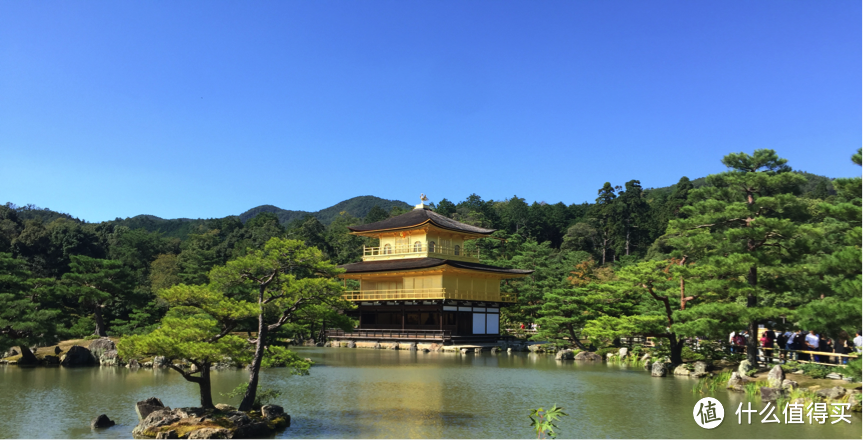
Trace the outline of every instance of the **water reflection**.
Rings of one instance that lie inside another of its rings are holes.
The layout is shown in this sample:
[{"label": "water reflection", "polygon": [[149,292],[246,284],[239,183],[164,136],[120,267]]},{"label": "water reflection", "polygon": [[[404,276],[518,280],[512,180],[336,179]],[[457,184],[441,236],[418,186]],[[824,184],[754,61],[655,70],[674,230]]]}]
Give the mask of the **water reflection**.
[{"label": "water reflection", "polygon": [[[698,427],[691,418],[692,408],[699,397],[690,392],[695,381],[681,377],[653,378],[642,368],[576,361],[557,361],[550,356],[529,353],[484,355],[336,348],[300,348],[301,354],[318,362],[307,377],[296,377],[279,368],[263,372],[262,386],[283,391],[280,402],[292,416],[293,426],[277,436],[283,438],[496,438],[531,437],[526,417],[531,408],[559,404],[571,415],[559,423],[563,437],[782,438],[860,438],[860,415],[852,416],[853,425],[737,425],[734,411],[744,395],[721,392],[717,397],[725,406],[727,420],[711,432]],[[170,370],[103,368],[34,368],[0,367],[0,385],[5,393],[0,402],[0,437],[68,438],[128,438],[137,421],[134,402],[155,395],[172,407],[197,405],[197,387]],[[232,370],[213,373],[214,400],[237,405],[220,396],[248,378],[245,371]],[[97,433],[88,429],[89,420],[102,413],[108,414],[119,425]],[[759,401],[752,408],[762,408]]]}]

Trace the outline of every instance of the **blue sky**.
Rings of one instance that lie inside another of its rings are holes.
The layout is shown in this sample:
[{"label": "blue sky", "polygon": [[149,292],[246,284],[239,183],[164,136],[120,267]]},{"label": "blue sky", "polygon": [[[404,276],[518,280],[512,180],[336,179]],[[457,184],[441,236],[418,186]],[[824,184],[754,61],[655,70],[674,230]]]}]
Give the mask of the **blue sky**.
[{"label": "blue sky", "polygon": [[693,178],[724,171],[719,159],[729,152],[774,148],[793,168],[834,177],[859,175],[861,169],[848,160],[861,143],[861,2],[844,1],[672,2],[652,1],[384,1],[26,2],[1,0],[0,5],[0,202],[46,206],[93,222],[148,213],[164,217],[218,217],[240,213],[259,204],[314,211],[362,194],[417,203],[420,192],[458,202],[472,193],[497,200],[517,196],[533,201],[576,203],[594,200],[601,185],[639,179],[645,187],[668,186],[684,175]]}]

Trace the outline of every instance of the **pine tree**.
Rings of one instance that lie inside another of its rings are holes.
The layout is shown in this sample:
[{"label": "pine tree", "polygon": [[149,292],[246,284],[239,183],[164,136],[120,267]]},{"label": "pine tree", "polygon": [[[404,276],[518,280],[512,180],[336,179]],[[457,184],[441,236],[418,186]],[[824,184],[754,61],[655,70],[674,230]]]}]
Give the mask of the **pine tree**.
[{"label": "pine tree", "polygon": [[[818,235],[822,238],[819,251],[810,257],[807,266],[810,270],[814,284],[814,297],[797,309],[795,315],[802,327],[819,331],[838,339],[841,343],[850,338],[854,328],[860,329],[860,313],[863,308],[860,292],[863,288],[860,269],[863,264],[861,260],[861,215],[863,178],[836,179],[833,183],[838,193],[833,203],[821,203],[818,207],[825,217],[819,225]],[[859,149],[852,159],[857,165],[861,165],[861,153]]]},{"label": "pine tree", "polygon": [[648,240],[647,216],[649,207],[643,196],[643,190],[638,180],[632,180],[625,183],[625,190],[615,199],[613,203],[617,221],[617,235],[619,239],[616,247],[621,250],[624,255],[630,255],[633,250],[645,246]]},{"label": "pine tree", "polygon": [[608,256],[608,252],[611,248],[613,243],[614,233],[618,226],[617,220],[617,216],[614,209],[614,201],[616,197],[615,191],[620,187],[614,187],[607,181],[598,192],[598,197],[595,204],[592,208],[592,217],[596,225],[596,229],[600,238],[601,264],[605,264],[609,260]]},{"label": "pine tree", "polygon": [[[240,321],[258,314],[258,305],[245,301],[232,299],[208,286],[190,286],[182,284],[159,291],[158,297],[172,307],[161,321],[161,326],[149,334],[129,336],[121,339],[118,348],[120,356],[128,359],[149,356],[164,356],[169,360],[168,366],[179,373],[188,381],[199,384],[201,408],[214,408],[212,397],[210,374],[211,365],[229,358],[237,363],[247,360],[250,354],[247,341],[231,333]],[[186,369],[172,362],[183,358],[194,365],[196,369]]]},{"label": "pine tree", "polygon": [[[784,159],[779,158],[773,150],[761,149],[750,155],[744,153],[728,154],[722,161],[729,171],[707,177],[708,186],[691,191],[689,198],[692,205],[680,209],[687,218],[670,221],[668,232],[672,237],[669,241],[679,251],[679,256],[698,263],[711,265],[726,276],[723,288],[735,302],[747,305],[742,317],[748,324],[747,358],[755,365],[757,357],[757,330],[760,321],[776,316],[777,310],[771,308],[770,302],[792,288],[784,278],[809,250],[811,229],[803,224],[809,219],[800,200],[794,193],[805,180],[804,176],[791,172]],[[771,301],[760,304],[759,299]]]},{"label": "pine tree", "polygon": [[103,310],[107,307],[129,296],[134,287],[134,274],[119,261],[98,259],[74,254],[71,258],[71,271],[63,275],[62,280],[64,284],[69,286],[69,293],[81,303],[85,310],[89,310],[94,313],[95,329],[94,334],[101,337],[107,336]]},{"label": "pine tree", "polygon": [[56,293],[54,280],[45,278],[32,278],[32,274],[26,269],[27,264],[24,260],[12,258],[11,254],[0,252],[0,352],[14,346],[19,346],[22,354],[20,364],[32,364],[38,361],[29,348],[31,344],[52,342],[57,330],[57,319],[61,311],[51,307],[52,298]]}]

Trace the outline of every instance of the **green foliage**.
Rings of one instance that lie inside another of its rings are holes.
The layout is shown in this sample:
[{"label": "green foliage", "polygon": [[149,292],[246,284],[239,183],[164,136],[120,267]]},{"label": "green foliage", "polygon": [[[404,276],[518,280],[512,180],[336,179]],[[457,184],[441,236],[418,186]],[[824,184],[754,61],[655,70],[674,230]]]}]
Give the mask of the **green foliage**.
[{"label": "green foliage", "polygon": [[293,375],[309,375],[309,369],[313,363],[309,360],[300,357],[294,352],[284,347],[278,346],[271,346],[266,349],[264,357],[262,361],[262,368],[286,367]]},{"label": "green foliage", "polygon": [[[282,395],[282,392],[275,389],[271,389],[260,387],[253,405],[251,406],[256,410],[260,410],[265,405],[270,404],[274,404],[276,400]],[[227,393],[220,393],[220,395],[231,399],[245,395],[247,391],[249,384],[245,382],[239,384],[235,389]]]},{"label": "green foliage", "polygon": [[687,346],[684,346],[682,350],[681,356],[684,362],[693,362],[709,360],[704,354],[696,352],[691,349]]},{"label": "green foliage", "polygon": [[803,370],[804,374],[811,377],[815,379],[820,379],[824,378],[831,372],[831,368],[822,365],[807,363],[801,363],[799,369]]},{"label": "green foliage", "polygon": [[595,353],[605,359],[607,354],[610,353],[617,353],[619,352],[619,348],[615,347],[605,347],[595,350]]},{"label": "green foliage", "polygon": [[[222,292],[229,292],[231,298],[258,306],[255,314],[261,324],[257,337],[263,342],[257,345],[251,367],[254,378],[262,364],[264,354],[261,348],[271,344],[274,332],[304,316],[320,316],[322,306],[328,309],[331,317],[336,309],[351,310],[354,306],[342,298],[343,285],[335,279],[344,270],[335,267],[317,248],[309,247],[301,241],[278,238],[272,238],[260,249],[250,249],[248,253],[212,270],[209,275],[212,287]],[[257,383],[253,381],[239,408],[247,411],[255,396]]]},{"label": "green foliage", "polygon": [[540,408],[531,411],[529,417],[531,421],[530,425],[536,433],[537,439],[550,438],[555,438],[557,434],[554,430],[559,428],[553,423],[563,417],[569,414],[564,413],[562,407],[557,407],[555,403],[553,407],[547,410]]},{"label": "green foliage", "polygon": [[14,258],[8,253],[0,253],[0,350],[4,350],[12,346],[31,345],[35,343],[54,343],[53,337],[57,332],[57,319],[60,313],[55,304],[58,296],[54,280],[45,278],[33,278],[31,272],[26,269],[26,261]]},{"label": "green foliage", "polygon": [[859,358],[851,360],[850,359],[843,371],[839,371],[837,368],[837,372],[846,376],[855,378],[856,381],[863,379],[863,375],[861,375],[861,366],[863,366],[863,360]]},{"label": "green foliage", "polygon": [[103,309],[117,303],[132,302],[130,295],[134,285],[134,276],[131,270],[121,262],[117,260],[103,260],[80,255],[71,255],[70,271],[62,276],[63,284],[68,286],[68,294],[79,302],[84,310],[90,310],[94,312],[95,334],[99,336],[107,336],[103,315]]},{"label": "green foliage", "polygon": [[67,338],[83,338],[91,336],[94,338],[98,338],[99,336],[93,334],[93,330],[95,326],[95,321],[89,316],[82,316],[75,320],[74,324],[63,332],[63,336]]},{"label": "green foliage", "polygon": [[200,367],[221,361],[228,357],[236,361],[247,359],[249,354],[247,341],[229,333],[240,320],[256,315],[257,307],[253,304],[226,297],[218,291],[205,286],[189,286],[182,284],[160,291],[158,296],[171,307],[168,314],[162,320],[159,328],[146,335],[134,335],[122,338],[117,346],[122,357],[133,358],[156,356],[164,356],[169,359],[187,359]]}]

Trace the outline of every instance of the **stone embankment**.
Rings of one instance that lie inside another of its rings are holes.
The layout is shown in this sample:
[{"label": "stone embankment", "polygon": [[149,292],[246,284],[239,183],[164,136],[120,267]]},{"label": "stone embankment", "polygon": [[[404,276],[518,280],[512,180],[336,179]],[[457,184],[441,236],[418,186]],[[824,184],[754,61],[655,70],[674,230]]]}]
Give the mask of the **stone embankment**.
[{"label": "stone embankment", "polygon": [[[146,368],[160,368],[169,366],[168,360],[160,356],[150,359],[123,359],[119,356],[116,345],[116,338],[99,338],[90,341],[80,340],[64,341],[55,346],[43,347],[33,347],[32,350],[37,360],[37,364],[26,364],[17,350],[13,348],[3,354],[0,364],[31,366],[37,365],[46,366],[78,367],[93,366],[119,366],[131,369]],[[224,361],[210,366],[213,370],[243,367],[233,362],[230,358],[226,358]],[[182,368],[192,368],[192,365],[182,360],[176,360],[175,365]]]}]

